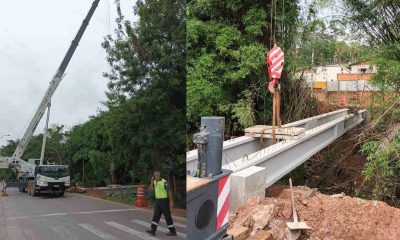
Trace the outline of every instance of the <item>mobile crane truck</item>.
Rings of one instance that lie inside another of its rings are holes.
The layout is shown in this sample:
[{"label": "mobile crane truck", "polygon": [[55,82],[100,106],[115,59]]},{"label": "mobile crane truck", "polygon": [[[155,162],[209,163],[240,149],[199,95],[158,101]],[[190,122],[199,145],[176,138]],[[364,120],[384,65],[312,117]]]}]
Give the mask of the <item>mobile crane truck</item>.
[{"label": "mobile crane truck", "polygon": [[[43,160],[50,109],[51,99],[60,83],[64,75],[64,73],[92,16],[100,0],[95,0],[81,25],[57,71],[53,77],[45,94],[27,128],[14,153],[11,157],[0,157],[0,168],[6,168],[11,167],[18,172],[18,188],[20,192],[25,192],[27,189],[28,194],[33,196],[46,191],[54,194],[63,195],[65,191],[70,185],[70,180],[69,167],[66,165],[43,165]],[[43,141],[42,152],[39,165],[34,162],[21,160],[23,155],[39,123],[43,116],[47,108],[47,121]]]}]

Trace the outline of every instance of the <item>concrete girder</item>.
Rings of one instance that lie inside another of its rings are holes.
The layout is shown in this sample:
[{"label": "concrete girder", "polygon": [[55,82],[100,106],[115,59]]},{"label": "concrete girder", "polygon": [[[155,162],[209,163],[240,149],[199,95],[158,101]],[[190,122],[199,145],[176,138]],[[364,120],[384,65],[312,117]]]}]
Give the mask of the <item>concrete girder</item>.
[{"label": "concrete girder", "polygon": [[[266,139],[261,146],[259,139],[247,136],[240,137],[230,140],[224,142],[222,159],[223,168],[232,170],[233,172],[237,172],[252,166],[257,166],[266,168],[267,174],[266,186],[269,186],[307,160],[313,155],[327,146],[351,128],[360,123],[366,118],[367,110],[362,110],[355,114],[347,114],[348,109],[341,109],[336,111],[283,125],[283,127],[303,127],[306,129],[304,137],[294,140],[284,140],[272,145],[270,139]],[[194,171],[197,159],[197,150],[193,150],[187,153],[187,170]]]}]

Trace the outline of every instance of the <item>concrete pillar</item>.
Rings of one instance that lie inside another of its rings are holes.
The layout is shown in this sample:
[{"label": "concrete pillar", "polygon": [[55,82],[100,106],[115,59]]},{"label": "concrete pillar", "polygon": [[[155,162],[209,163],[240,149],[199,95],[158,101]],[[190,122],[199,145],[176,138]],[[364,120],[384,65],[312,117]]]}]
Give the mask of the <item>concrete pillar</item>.
[{"label": "concrete pillar", "polygon": [[238,172],[234,173],[230,176],[231,180],[230,203],[230,211],[234,212],[237,211],[240,206],[249,198],[253,196],[260,196],[261,200],[265,197],[265,193],[267,173],[266,168],[255,166],[250,167]]}]

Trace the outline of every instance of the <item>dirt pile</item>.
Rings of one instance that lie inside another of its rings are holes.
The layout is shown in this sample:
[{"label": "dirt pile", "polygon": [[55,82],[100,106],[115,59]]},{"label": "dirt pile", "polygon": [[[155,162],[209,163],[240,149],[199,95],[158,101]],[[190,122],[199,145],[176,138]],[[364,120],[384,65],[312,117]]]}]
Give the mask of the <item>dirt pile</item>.
[{"label": "dirt pile", "polygon": [[[400,209],[393,208],[383,202],[350,197],[343,194],[328,195],[320,194],[316,189],[312,189],[305,187],[299,186],[294,188],[295,203],[299,221],[305,221],[312,229],[303,231],[299,239],[400,239]],[[291,239],[285,223],[292,221],[292,212],[290,196],[290,190],[277,187],[271,191],[273,194],[264,199],[254,198],[250,198],[236,213],[232,213],[230,217],[230,232],[241,231],[240,239]]]}]

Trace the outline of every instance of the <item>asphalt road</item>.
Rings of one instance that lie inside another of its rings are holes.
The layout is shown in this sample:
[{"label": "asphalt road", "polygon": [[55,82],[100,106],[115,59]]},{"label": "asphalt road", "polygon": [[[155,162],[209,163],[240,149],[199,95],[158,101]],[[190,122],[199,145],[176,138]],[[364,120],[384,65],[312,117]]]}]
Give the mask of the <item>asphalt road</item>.
[{"label": "asphalt road", "polygon": [[25,193],[21,193],[15,188],[8,188],[6,192],[10,195],[5,197],[0,197],[0,222],[1,238],[13,240],[126,240],[138,239],[140,240],[161,239],[186,239],[185,219],[179,218],[174,218],[174,222],[178,233],[177,237],[166,236],[167,228],[163,217],[157,232],[156,237],[152,237],[144,231],[149,228],[152,215],[151,211],[104,200],[71,193],[65,193],[64,197],[55,197],[45,196],[31,197]]}]

